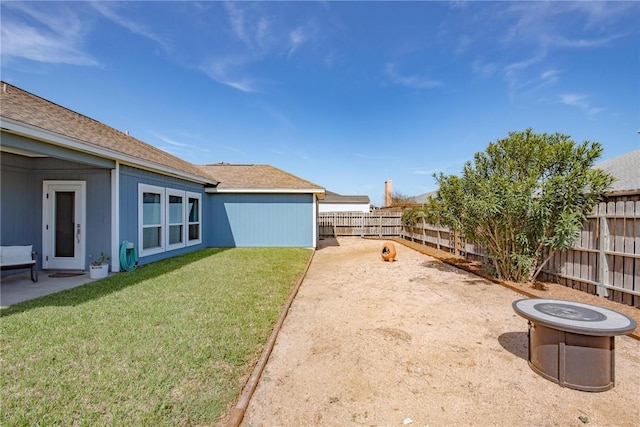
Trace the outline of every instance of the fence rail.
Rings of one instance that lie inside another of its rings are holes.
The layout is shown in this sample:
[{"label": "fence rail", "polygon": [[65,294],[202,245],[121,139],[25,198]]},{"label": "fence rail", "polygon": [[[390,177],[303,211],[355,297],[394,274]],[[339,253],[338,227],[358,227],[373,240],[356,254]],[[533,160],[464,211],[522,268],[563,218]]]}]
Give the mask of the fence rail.
[{"label": "fence rail", "polygon": [[[540,279],[551,281],[589,293],[604,296],[612,300],[634,306],[640,307],[640,201],[618,201],[599,204],[585,222],[579,237],[571,249],[555,253],[541,272]],[[402,227],[400,212],[388,212],[384,213],[319,213],[320,229],[320,236],[401,237],[478,261],[484,261],[486,257],[484,249],[480,246],[467,242],[451,230],[420,222],[412,227]]]}]

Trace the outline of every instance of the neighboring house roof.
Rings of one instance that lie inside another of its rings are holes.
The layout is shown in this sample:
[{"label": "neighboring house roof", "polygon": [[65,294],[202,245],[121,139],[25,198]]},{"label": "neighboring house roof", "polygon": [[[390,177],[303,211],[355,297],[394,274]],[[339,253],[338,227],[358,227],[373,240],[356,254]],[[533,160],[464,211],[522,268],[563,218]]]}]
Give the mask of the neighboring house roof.
[{"label": "neighboring house roof", "polygon": [[425,204],[430,197],[436,198],[438,194],[438,191],[433,191],[425,193],[419,195],[410,197],[408,201],[412,203],[419,204]]},{"label": "neighboring house roof", "polygon": [[79,151],[82,151],[163,173],[177,176],[206,184],[218,183],[194,165],[89,117],[80,114],[6,83],[2,82],[0,93],[0,116],[2,120],[2,129],[14,133],[42,140]]},{"label": "neighboring house roof", "polygon": [[325,188],[269,165],[237,165],[225,163],[200,165],[199,168],[213,178],[213,177],[220,182],[215,188],[207,189],[207,192],[219,193],[226,192],[277,192],[312,193],[324,194]]},{"label": "neighboring house roof", "polygon": [[325,191],[325,197],[322,203],[328,204],[332,203],[337,204],[370,204],[370,198],[365,195],[342,195],[329,191]]},{"label": "neighboring house roof", "polygon": [[[627,194],[632,193],[640,193],[640,149],[597,163],[594,167],[602,170],[614,176],[615,180],[609,193],[613,195],[623,193]],[[434,191],[411,197],[410,200],[415,203],[424,204],[429,197],[437,197],[437,191]]]},{"label": "neighboring house roof", "polygon": [[624,192],[625,193],[636,193],[640,192],[640,149],[639,149],[614,158],[603,161],[595,165],[595,167],[607,172],[616,178],[609,193],[612,194]]}]

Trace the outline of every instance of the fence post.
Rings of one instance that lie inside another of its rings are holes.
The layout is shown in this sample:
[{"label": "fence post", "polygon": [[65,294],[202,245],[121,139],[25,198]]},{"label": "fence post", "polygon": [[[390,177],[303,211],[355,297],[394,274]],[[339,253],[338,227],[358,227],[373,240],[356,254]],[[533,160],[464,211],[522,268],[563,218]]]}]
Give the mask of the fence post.
[{"label": "fence post", "polygon": [[379,238],[382,238],[383,233],[382,230],[382,216],[383,215],[379,214]]},{"label": "fence post", "polygon": [[454,252],[457,257],[459,254],[459,238],[458,231],[456,228],[454,231]]},{"label": "fence post", "polygon": [[[599,266],[598,273],[598,282],[603,285],[607,284],[609,273],[606,251],[608,250],[609,242],[609,235],[608,222],[605,216],[600,216],[598,220],[599,224],[598,231]],[[608,297],[608,289],[603,286],[596,286],[596,294],[599,296]]]}]

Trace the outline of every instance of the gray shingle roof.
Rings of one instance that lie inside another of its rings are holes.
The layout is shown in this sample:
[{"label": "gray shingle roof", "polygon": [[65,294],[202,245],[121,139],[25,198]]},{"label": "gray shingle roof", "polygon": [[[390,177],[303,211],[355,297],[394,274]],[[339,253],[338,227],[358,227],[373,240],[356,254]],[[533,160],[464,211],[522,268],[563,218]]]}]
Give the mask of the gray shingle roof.
[{"label": "gray shingle roof", "polygon": [[640,149],[603,161],[594,166],[613,175],[616,179],[612,186],[611,193],[622,192],[627,192],[635,190],[640,191]]},{"label": "gray shingle roof", "polygon": [[356,204],[357,203],[361,204],[366,203],[366,204],[370,203],[370,198],[365,195],[341,195],[330,191],[326,191],[324,200],[322,200],[322,203],[352,203]]},{"label": "gray shingle roof", "polygon": [[160,172],[169,173],[173,171],[197,178],[201,181],[207,183],[215,183],[215,181],[196,166],[155,147],[104,124],[25,91],[2,81],[2,88],[0,95],[0,117],[53,133],[83,143],[86,147],[86,151],[91,153],[93,149],[104,149],[113,154],[115,159],[119,155],[124,156],[132,161],[141,160],[155,165],[155,169]]},{"label": "gray shingle roof", "polygon": [[[616,178],[609,193],[629,192],[640,191],[640,149],[638,149],[614,158],[600,162],[594,166],[611,174]],[[434,191],[411,197],[411,201],[415,203],[424,204],[429,197],[437,197],[437,191]]]},{"label": "gray shingle roof", "polygon": [[425,204],[430,197],[436,198],[438,194],[438,190],[434,191],[433,191],[421,194],[416,196],[410,197],[410,202],[418,204]]},{"label": "gray shingle roof", "polygon": [[324,192],[324,188],[311,182],[269,165],[237,165],[225,163],[198,166],[201,170],[213,177],[220,182],[217,187],[218,190],[236,190],[240,189],[247,190],[309,190],[320,193]]}]

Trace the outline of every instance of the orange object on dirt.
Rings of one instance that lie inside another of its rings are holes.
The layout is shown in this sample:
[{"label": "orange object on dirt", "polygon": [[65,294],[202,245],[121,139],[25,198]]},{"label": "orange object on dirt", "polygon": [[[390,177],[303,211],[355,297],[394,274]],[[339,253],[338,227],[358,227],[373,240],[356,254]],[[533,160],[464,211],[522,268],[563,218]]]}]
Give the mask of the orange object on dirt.
[{"label": "orange object on dirt", "polygon": [[393,262],[395,259],[396,255],[396,251],[395,247],[393,243],[385,243],[382,249],[382,251],[381,255],[382,261],[386,261]]}]

